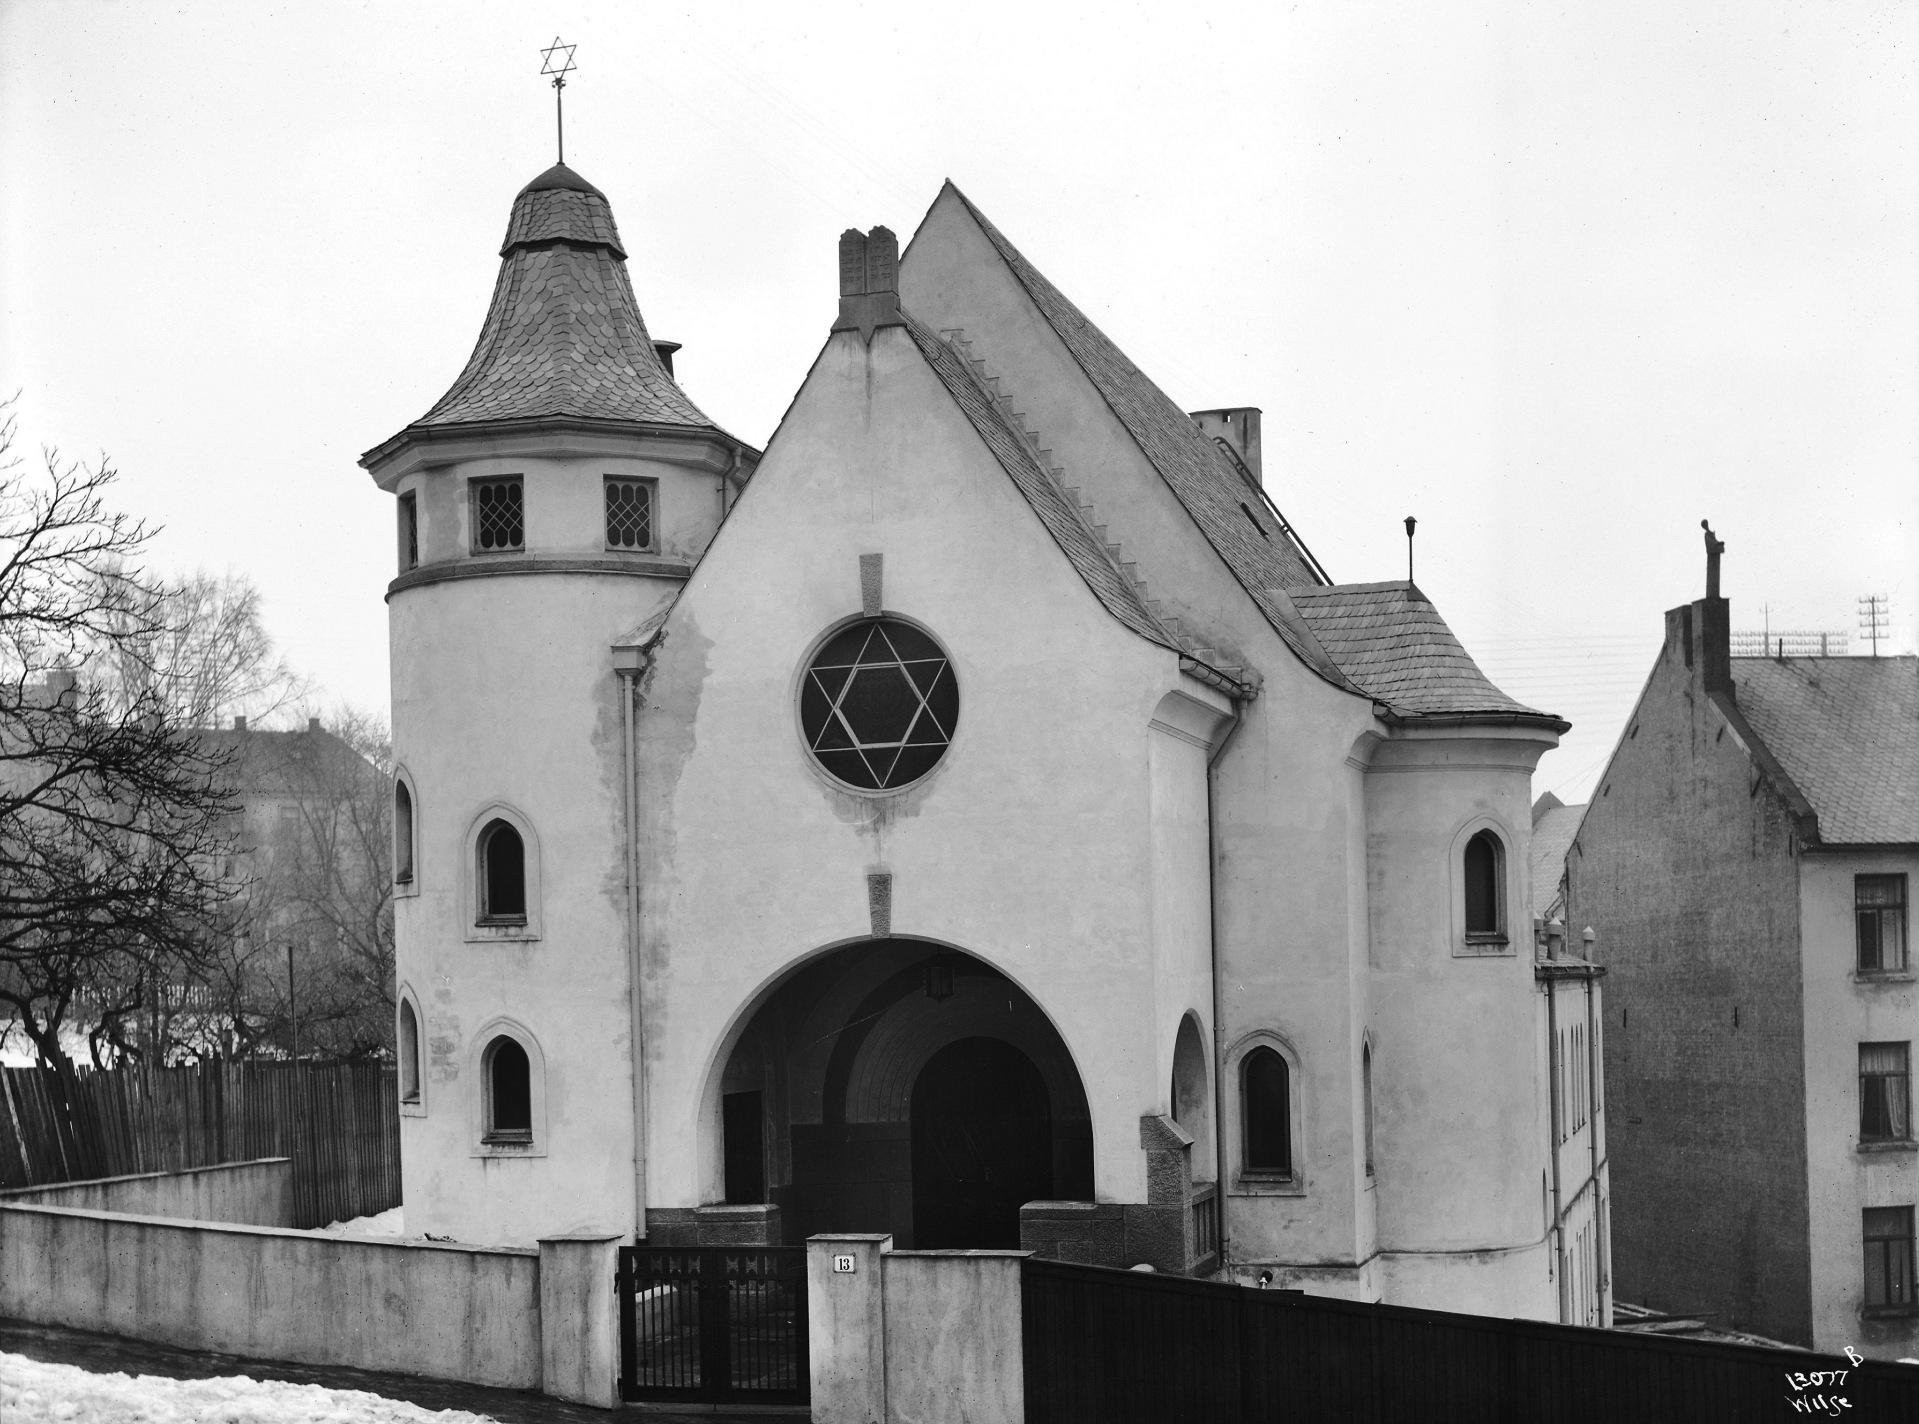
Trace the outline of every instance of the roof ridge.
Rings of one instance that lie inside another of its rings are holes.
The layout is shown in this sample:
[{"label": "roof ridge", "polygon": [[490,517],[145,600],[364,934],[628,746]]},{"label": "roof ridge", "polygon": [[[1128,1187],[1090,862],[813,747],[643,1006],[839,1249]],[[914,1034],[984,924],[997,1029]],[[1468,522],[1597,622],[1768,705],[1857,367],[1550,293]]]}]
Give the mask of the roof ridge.
[{"label": "roof ridge", "polygon": [[962,190],[948,178],[941,195],[950,189],[1092,387],[1260,612],[1299,659],[1318,676],[1344,691],[1360,693],[1290,608],[1260,594],[1262,589],[1320,582],[1287,525],[1272,516],[1272,532],[1245,498],[1238,472],[1218,469],[1225,456],[1180,407],[1004,236]]}]

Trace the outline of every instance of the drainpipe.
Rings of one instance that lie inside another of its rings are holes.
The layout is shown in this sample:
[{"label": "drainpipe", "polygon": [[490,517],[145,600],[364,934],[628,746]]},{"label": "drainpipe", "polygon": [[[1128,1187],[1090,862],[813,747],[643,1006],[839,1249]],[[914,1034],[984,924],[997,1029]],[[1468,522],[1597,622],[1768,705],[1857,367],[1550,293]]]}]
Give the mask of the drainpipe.
[{"label": "drainpipe", "polygon": [[622,705],[624,821],[626,846],[626,914],[630,987],[630,1039],[632,1058],[635,1217],[634,1240],[646,1239],[647,1166],[645,1040],[641,997],[642,969],[639,911],[639,858],[636,783],[637,761],[635,710],[638,678],[645,665],[646,653],[640,648],[617,647],[613,654]]},{"label": "drainpipe", "polygon": [[732,451],[729,466],[721,475],[718,482],[718,506],[719,519],[723,522],[729,509],[727,494],[729,485],[738,485],[738,473],[743,462],[740,450],[736,445]]},{"label": "drainpipe", "polygon": [[1223,1085],[1224,1036],[1221,1017],[1220,954],[1217,902],[1218,898],[1216,802],[1213,773],[1244,723],[1246,698],[1232,697],[1233,721],[1207,758],[1206,774],[1209,889],[1209,929],[1212,1009],[1214,1045],[1213,1064],[1214,1093],[1213,1110],[1216,1209],[1219,1227],[1218,1251],[1221,1271],[1226,1270],[1229,1260],[1223,1142],[1227,1131]]},{"label": "drainpipe", "polygon": [[1562,1323],[1568,1313],[1568,1300],[1563,1257],[1562,1189],[1559,1154],[1564,1062],[1558,1053],[1556,1029],[1556,981],[1548,977],[1543,986],[1547,999],[1550,1120],[1549,1149],[1552,1213],[1550,1236],[1553,1243],[1551,1264],[1556,1284]]}]

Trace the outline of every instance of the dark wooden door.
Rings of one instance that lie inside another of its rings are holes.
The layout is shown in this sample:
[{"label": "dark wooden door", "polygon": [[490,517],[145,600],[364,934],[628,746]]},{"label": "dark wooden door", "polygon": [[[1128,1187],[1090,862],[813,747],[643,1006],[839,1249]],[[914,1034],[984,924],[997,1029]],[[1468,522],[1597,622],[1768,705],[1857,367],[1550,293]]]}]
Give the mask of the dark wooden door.
[{"label": "dark wooden door", "polygon": [[1053,1196],[1051,1118],[1045,1082],[1030,1058],[1012,1045],[992,1038],[967,1038],[948,1045],[930,1059],[915,1082],[911,1102],[914,1238],[916,1248],[1012,1249],[1019,1246],[1019,1209],[1025,1202]]}]

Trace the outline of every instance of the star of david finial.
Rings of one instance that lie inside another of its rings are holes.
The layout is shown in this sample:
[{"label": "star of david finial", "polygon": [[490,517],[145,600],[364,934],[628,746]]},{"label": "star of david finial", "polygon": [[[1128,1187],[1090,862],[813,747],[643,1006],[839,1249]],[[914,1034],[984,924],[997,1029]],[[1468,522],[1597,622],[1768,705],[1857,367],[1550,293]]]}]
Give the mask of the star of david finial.
[{"label": "star of david finial", "polygon": [[554,43],[542,51],[543,59],[542,76],[551,76],[556,98],[556,128],[560,163],[564,164],[564,140],[562,94],[566,82],[565,76],[577,68],[572,58],[577,45],[566,45],[557,34]]},{"label": "star of david finial", "polygon": [[564,44],[557,35],[553,45],[542,51],[543,61],[542,76],[553,75],[555,87],[564,87],[564,75],[577,69],[572,58],[577,46]]}]

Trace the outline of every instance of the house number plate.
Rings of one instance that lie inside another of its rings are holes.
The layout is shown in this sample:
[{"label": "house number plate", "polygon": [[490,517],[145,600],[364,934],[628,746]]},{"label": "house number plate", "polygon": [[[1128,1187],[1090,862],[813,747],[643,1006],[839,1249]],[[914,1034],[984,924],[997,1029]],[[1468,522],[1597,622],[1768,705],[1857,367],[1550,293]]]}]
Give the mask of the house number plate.
[{"label": "house number plate", "polygon": [[835,1273],[851,1274],[855,1272],[856,1266],[856,1258],[849,1254],[834,1255],[833,1262],[833,1269]]}]

